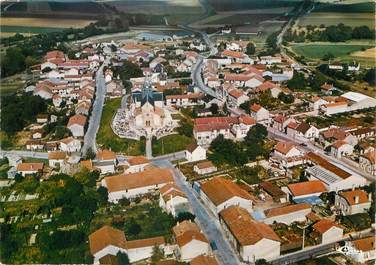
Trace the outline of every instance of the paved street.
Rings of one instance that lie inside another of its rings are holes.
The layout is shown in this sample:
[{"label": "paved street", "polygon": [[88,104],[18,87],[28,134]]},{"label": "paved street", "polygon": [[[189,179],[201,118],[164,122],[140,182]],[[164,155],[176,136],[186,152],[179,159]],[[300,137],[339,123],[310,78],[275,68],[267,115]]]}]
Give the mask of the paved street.
[{"label": "paved street", "polygon": [[97,151],[96,144],[96,135],[98,131],[100,124],[103,107],[105,99],[106,90],[105,81],[103,73],[103,69],[107,62],[104,62],[99,69],[96,74],[96,96],[95,100],[89,121],[89,125],[84,137],[84,144],[81,151],[84,157],[90,147],[95,153]]},{"label": "paved street", "polygon": [[210,242],[215,242],[217,249],[213,252],[222,265],[237,265],[241,264],[235,252],[221,232],[220,225],[217,219],[212,217],[207,210],[199,200],[196,196],[192,189],[184,179],[184,177],[179,170],[176,169],[169,161],[165,160],[158,160],[153,162],[154,165],[161,167],[167,167],[172,168],[174,174],[174,178],[176,183],[182,190],[186,194],[191,205],[192,209],[201,228],[207,237]]},{"label": "paved street", "polygon": [[12,150],[8,151],[0,151],[1,156],[9,154],[13,155],[17,155],[23,157],[29,157],[43,159],[48,159],[48,154],[47,152],[43,152],[25,151],[19,151]]}]

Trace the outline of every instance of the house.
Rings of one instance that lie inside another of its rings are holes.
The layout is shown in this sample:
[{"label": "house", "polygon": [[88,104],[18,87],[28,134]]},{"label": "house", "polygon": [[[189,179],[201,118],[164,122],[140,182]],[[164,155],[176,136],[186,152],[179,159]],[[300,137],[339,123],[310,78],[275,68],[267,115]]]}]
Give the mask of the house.
[{"label": "house", "polygon": [[333,84],[327,84],[326,82],[322,85],[321,86],[321,92],[325,94],[326,95],[332,95],[333,92],[337,90],[336,86],[335,88]]},{"label": "house", "polygon": [[264,182],[259,184],[259,188],[261,189],[272,197],[275,202],[281,203],[285,203],[288,201],[287,194],[280,189],[279,187],[274,184],[270,182]]},{"label": "house", "polygon": [[319,142],[326,147],[326,146],[331,144],[333,142],[338,140],[342,140],[352,145],[353,146],[357,145],[358,141],[358,139],[349,132],[347,132],[339,128],[333,127],[334,128],[330,128],[327,130],[321,131],[319,134]]},{"label": "house", "polygon": [[310,213],[311,213],[311,205],[307,203],[297,203],[299,204],[295,204],[284,206],[268,209],[263,212],[266,218],[262,221],[267,224],[273,224],[274,222],[287,224],[288,225],[292,224],[294,222],[303,222],[306,220],[306,216]]},{"label": "house", "polygon": [[347,156],[352,154],[354,150],[354,147],[348,143],[342,140],[336,140],[330,147],[330,151],[331,155],[337,157],[337,158],[341,158],[343,156]]},{"label": "house", "polygon": [[26,163],[21,163],[17,165],[17,173],[21,174],[24,178],[27,175],[38,174],[43,172],[44,167],[44,163],[28,163],[24,162]]},{"label": "house", "polygon": [[101,182],[102,186],[106,187],[108,191],[108,201],[110,202],[117,203],[120,199],[125,198],[135,198],[135,197],[154,192],[165,185],[174,182],[172,174],[169,169],[155,168],[149,169],[141,172],[126,174],[124,174],[106,177]]},{"label": "house", "polygon": [[317,198],[323,193],[327,192],[327,190],[325,186],[322,182],[318,180],[313,180],[315,181],[309,181],[301,182],[290,184],[287,185],[287,189],[282,189],[288,194],[290,199],[295,202],[297,203],[306,202],[307,200],[311,201],[316,202]]},{"label": "house", "polygon": [[202,255],[196,257],[190,261],[189,265],[219,265],[219,264],[215,258],[214,256]]},{"label": "house", "polygon": [[39,96],[44,99],[47,100],[52,98],[53,94],[51,90],[46,86],[38,86],[34,89],[33,94],[35,96]]},{"label": "house", "polygon": [[61,151],[51,151],[53,152],[48,152],[48,155],[49,167],[54,168],[60,168],[61,166],[64,162],[67,156],[65,152]]},{"label": "house", "polygon": [[315,96],[311,98],[309,104],[310,108],[315,111],[318,111],[322,105],[328,104],[329,102],[323,98],[316,96]]},{"label": "house", "polygon": [[72,137],[68,137],[61,140],[60,141],[59,148],[60,150],[68,153],[79,152],[80,152],[81,148],[81,141]]},{"label": "house", "polygon": [[87,117],[83,115],[79,114],[73,115],[75,116],[70,117],[67,127],[71,132],[74,137],[83,137],[84,135],[85,127],[87,119]]},{"label": "house", "polygon": [[108,255],[116,256],[118,252],[121,252],[127,254],[130,262],[132,263],[152,257],[153,249],[156,246],[163,248],[165,247],[165,241],[163,237],[156,237],[138,240],[134,240],[130,241],[126,240],[124,232],[106,225],[89,235],[89,240],[90,252],[94,257],[94,264],[99,265],[99,260]]},{"label": "house", "polygon": [[265,64],[269,64],[267,65],[274,64],[278,64],[282,62],[282,57],[278,56],[260,56],[259,59],[259,63],[264,65]]},{"label": "house", "polygon": [[60,106],[63,101],[62,97],[60,95],[56,94],[54,94],[52,98],[53,104],[55,107],[60,107]]},{"label": "house", "polygon": [[258,104],[254,104],[250,106],[250,116],[258,122],[258,123],[263,122],[268,122],[269,120],[269,111],[260,105]]},{"label": "house", "polygon": [[225,234],[229,240],[230,243],[238,252],[242,261],[248,263],[253,263],[257,260],[262,259],[269,260],[277,258],[280,254],[280,250],[281,240],[271,227],[263,223],[254,221],[248,211],[238,206],[231,206],[224,209],[219,212],[219,219]]},{"label": "house", "polygon": [[272,120],[272,128],[279,131],[284,132],[285,132],[285,129],[292,120],[292,119],[286,116],[278,114],[279,115],[274,116]]},{"label": "house", "polygon": [[304,163],[304,158],[303,154],[294,144],[287,142],[278,142],[274,149],[274,156],[270,157],[270,161],[276,163],[282,169],[290,168]]},{"label": "house", "polygon": [[366,138],[374,136],[376,132],[376,130],[375,128],[363,127],[364,128],[360,128],[353,131],[351,131],[351,134],[355,136],[358,140],[366,139]]},{"label": "house", "polygon": [[306,177],[310,180],[318,180],[322,181],[328,191],[334,191],[338,192],[342,190],[347,190],[367,185],[369,181],[363,177],[353,172],[348,171],[339,164],[334,164],[328,161],[324,158],[312,152],[306,153],[307,162],[313,165],[313,166],[306,169],[305,172]]},{"label": "house", "polygon": [[340,101],[338,102],[330,103],[322,105],[320,107],[321,112],[325,115],[329,115],[328,116],[339,113],[347,112],[349,111],[348,104],[346,101]]},{"label": "house", "polygon": [[36,118],[37,123],[42,124],[47,123],[48,121],[48,114],[38,114]]},{"label": "house", "polygon": [[125,170],[125,173],[135,173],[144,171],[147,166],[149,165],[149,161],[146,157],[142,156],[136,156],[128,159],[128,163],[129,167]]},{"label": "house", "polygon": [[343,236],[343,228],[339,225],[332,221],[327,219],[321,219],[321,220],[317,222],[312,226],[313,230],[319,234],[318,241],[319,239],[320,244],[326,244],[339,241],[340,240],[342,240]]},{"label": "house", "polygon": [[35,139],[40,139],[42,138],[44,133],[43,129],[36,129],[38,130],[34,130],[32,133],[32,138]]},{"label": "house", "polygon": [[359,160],[359,167],[366,172],[374,176],[376,175],[376,152],[374,148],[373,150],[360,155]]},{"label": "house", "polygon": [[290,136],[295,137],[301,137],[310,140],[314,140],[314,139],[319,137],[319,131],[316,127],[305,122],[300,122],[302,123],[297,124],[294,122],[290,122],[286,129],[286,133]]},{"label": "house", "polygon": [[251,212],[253,203],[251,195],[234,182],[230,180],[219,177],[216,177],[199,184],[199,194],[204,203],[207,205],[214,215],[216,215],[223,209],[233,205],[237,205]]},{"label": "house", "polygon": [[202,161],[204,162],[200,162],[195,165],[194,164],[193,171],[200,175],[208,174],[213,172],[217,171],[217,167],[210,161]]},{"label": "house", "polygon": [[354,261],[358,262],[361,264],[365,264],[368,262],[366,261],[375,260],[376,258],[375,237],[376,236],[372,236],[364,238],[363,238],[347,242],[345,246],[350,247],[355,251],[349,251],[346,255],[351,257]]},{"label": "house", "polygon": [[160,194],[159,205],[162,209],[176,217],[181,213],[186,212],[190,212],[190,209],[189,202],[186,195],[174,184],[167,184],[159,189]]},{"label": "house", "polygon": [[249,98],[244,92],[242,89],[234,89],[229,91],[228,96],[229,104],[232,106],[240,106],[240,105],[248,100],[249,100]]},{"label": "house", "polygon": [[106,161],[113,162],[115,164],[117,163],[117,159],[116,155],[113,151],[105,149],[103,150],[101,150],[96,153],[96,160],[101,161]]},{"label": "house", "polygon": [[178,95],[170,95],[166,96],[166,104],[167,106],[176,105],[174,106],[180,107],[193,106],[198,104],[203,96],[203,94],[201,93],[188,93],[190,94]]},{"label": "house", "polygon": [[195,223],[186,220],[173,227],[173,238],[176,243],[177,247],[175,251],[175,255],[177,259],[181,261],[188,262],[197,257],[201,255],[205,255],[209,254],[210,249],[209,242],[203,233],[201,233],[199,228]]},{"label": "house", "polygon": [[25,146],[26,144],[26,149],[29,150],[33,151],[37,150],[41,150],[44,149],[45,145],[45,142],[42,141],[38,139],[36,140],[30,140],[26,141]]},{"label": "house", "polygon": [[82,101],[78,103],[75,108],[75,113],[78,114],[84,115],[87,116],[89,115],[89,113],[91,106],[91,102],[89,101]]},{"label": "house", "polygon": [[356,92],[348,92],[346,93],[341,95],[340,98],[346,100],[348,103],[348,110],[346,111],[354,111],[364,109],[372,108],[376,107],[376,99],[372,97]]},{"label": "house", "polygon": [[189,145],[188,145],[185,152],[185,159],[190,162],[194,162],[207,159],[206,158],[206,150],[202,147],[194,143]]},{"label": "house", "polygon": [[345,191],[339,192],[339,193],[335,195],[335,206],[341,213],[343,216],[349,215],[366,212],[371,206],[372,198],[372,194],[366,194],[368,193],[362,190],[358,189],[357,190]]}]

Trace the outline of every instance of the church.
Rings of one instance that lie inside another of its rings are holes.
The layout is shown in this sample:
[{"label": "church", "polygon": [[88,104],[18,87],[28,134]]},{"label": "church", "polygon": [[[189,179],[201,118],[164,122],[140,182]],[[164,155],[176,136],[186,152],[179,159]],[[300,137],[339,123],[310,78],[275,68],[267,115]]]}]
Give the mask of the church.
[{"label": "church", "polygon": [[141,91],[134,91],[132,94],[132,100],[131,111],[133,114],[135,123],[134,124],[137,129],[145,129],[148,134],[154,134],[153,132],[161,128],[168,127],[174,127],[173,121],[170,112],[165,106],[162,92],[154,91],[148,81],[145,81]]}]

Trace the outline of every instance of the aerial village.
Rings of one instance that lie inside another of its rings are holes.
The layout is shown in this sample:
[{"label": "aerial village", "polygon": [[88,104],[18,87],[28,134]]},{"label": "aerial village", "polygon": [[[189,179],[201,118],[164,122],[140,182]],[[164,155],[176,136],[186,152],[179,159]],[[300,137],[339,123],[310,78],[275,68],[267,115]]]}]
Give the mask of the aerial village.
[{"label": "aerial village", "polygon": [[[46,105],[41,113],[35,113],[35,121],[22,128],[25,137],[15,150],[1,152],[1,201],[9,214],[5,216],[0,212],[0,222],[18,226],[23,233],[22,255],[39,255],[38,249],[47,249],[49,240],[59,243],[59,238],[65,238],[71,245],[58,247],[94,264],[120,264],[119,256],[124,255],[131,264],[278,264],[299,260],[300,255],[311,256],[331,252],[337,264],[356,264],[375,259],[374,214],[375,175],[375,117],[376,99],[358,92],[344,90],[329,80],[318,80],[313,72],[303,67],[284,54],[268,55],[255,55],[253,42],[217,39],[214,43],[207,43],[196,37],[181,39],[155,41],[135,40],[104,42],[78,42],[70,54],[57,50],[47,52],[42,63],[31,67],[33,81],[25,87],[25,93],[42,98]],[[358,75],[362,70],[362,65],[348,67],[348,75]],[[340,65],[331,64],[331,69],[336,72]],[[305,89],[308,79],[314,89]],[[19,206],[24,202],[29,205],[25,210]],[[29,223],[32,229],[21,230]],[[112,108],[111,101],[120,103]],[[126,144],[119,150],[121,140]]]}]

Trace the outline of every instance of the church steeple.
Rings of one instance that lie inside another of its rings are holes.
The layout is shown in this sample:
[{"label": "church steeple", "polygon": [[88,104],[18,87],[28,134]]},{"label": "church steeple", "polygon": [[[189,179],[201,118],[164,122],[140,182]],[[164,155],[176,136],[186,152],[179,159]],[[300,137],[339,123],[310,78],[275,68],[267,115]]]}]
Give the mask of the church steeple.
[{"label": "church steeple", "polygon": [[142,88],[142,95],[141,106],[142,106],[147,102],[149,102],[153,107],[154,105],[154,101],[153,92],[150,81],[149,80],[147,76],[146,78]]}]

